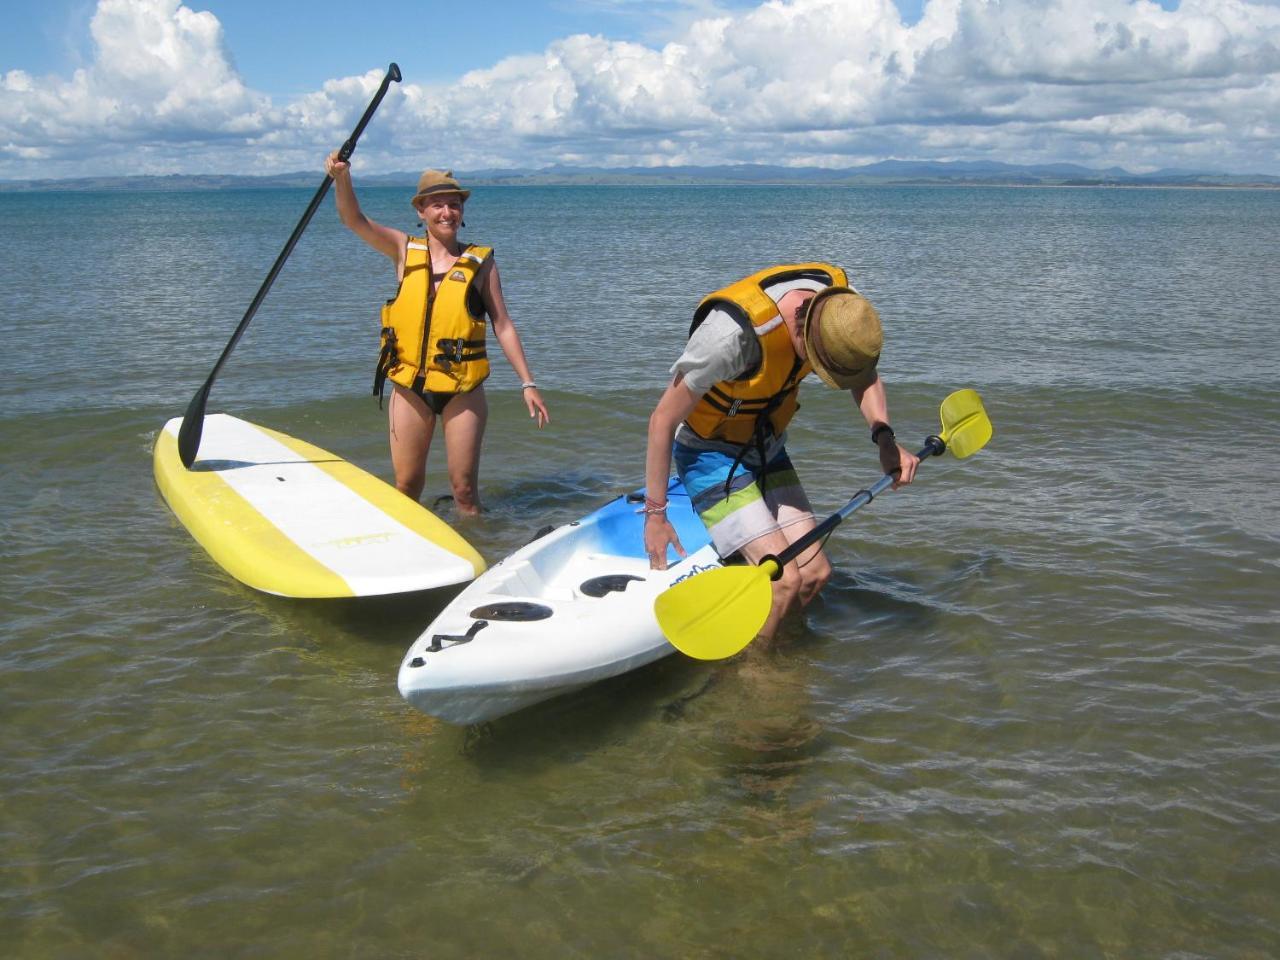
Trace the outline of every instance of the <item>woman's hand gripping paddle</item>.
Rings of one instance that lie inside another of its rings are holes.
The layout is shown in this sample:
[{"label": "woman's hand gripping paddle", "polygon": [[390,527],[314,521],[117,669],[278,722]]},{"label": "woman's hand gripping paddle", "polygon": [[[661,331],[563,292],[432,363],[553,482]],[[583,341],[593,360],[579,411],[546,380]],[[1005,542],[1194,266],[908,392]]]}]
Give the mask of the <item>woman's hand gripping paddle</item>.
[{"label": "woman's hand gripping paddle", "polygon": [[[861,491],[842,508],[775,557],[766,557],[759,566],[726,566],[703,572],[677,583],[657,597],[654,605],[658,623],[670,643],[689,657],[706,660],[724,659],[737,653],[751,642],[767,619],[772,603],[771,581],[778,578],[784,565],[817,541],[825,537],[850,513],[867,503],[893,483],[893,475],[884,475],[868,490]],[[950,394],[941,405],[941,434],[929,437],[918,455],[921,460],[948,451],[958,458],[965,459],[986,446],[994,431],[977,392],[965,389]]]},{"label": "woman's hand gripping paddle", "polygon": [[[178,435],[178,448],[180,460],[186,468],[190,469],[196,457],[201,439],[206,405],[213,382],[269,291],[276,278],[329,189],[332,178],[326,175],[307,208],[221,354],[207,379],[193,397],[186,409]],[[354,151],[357,141],[387,92],[390,84],[401,80],[401,74],[397,64],[393,62],[389,66],[378,90],[351,135],[339,150],[339,158],[346,161]]]}]

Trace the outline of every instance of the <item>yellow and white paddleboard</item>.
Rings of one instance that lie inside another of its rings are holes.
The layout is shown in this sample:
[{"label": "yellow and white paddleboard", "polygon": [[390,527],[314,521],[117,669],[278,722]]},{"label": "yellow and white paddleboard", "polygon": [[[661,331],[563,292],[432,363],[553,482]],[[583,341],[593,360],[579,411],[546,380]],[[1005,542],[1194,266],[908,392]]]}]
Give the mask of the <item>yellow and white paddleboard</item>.
[{"label": "yellow and white paddleboard", "polygon": [[390,485],[333,454],[292,437],[223,413],[205,417],[198,458],[189,471],[180,462],[176,439],[183,418],[172,418],[159,433],[153,454],[156,483],[174,514],[215,561],[243,583],[268,593],[296,598],[326,598],[386,595],[468,583],[486,569],[484,561],[471,545],[431,512]]}]

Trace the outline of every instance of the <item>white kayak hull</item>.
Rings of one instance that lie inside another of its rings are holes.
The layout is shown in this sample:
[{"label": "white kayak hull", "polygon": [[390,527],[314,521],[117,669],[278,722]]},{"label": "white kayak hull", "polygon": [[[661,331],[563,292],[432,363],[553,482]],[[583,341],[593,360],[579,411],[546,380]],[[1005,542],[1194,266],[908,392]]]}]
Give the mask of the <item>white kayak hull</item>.
[{"label": "white kayak hull", "polygon": [[670,551],[668,571],[650,571],[642,543],[643,517],[635,513],[643,498],[638,494],[620,497],[579,521],[553,529],[490,568],[455,597],[406,652],[397,681],[402,696],[419,711],[459,725],[487,721],[635,669],[675,652],[662,634],[653,611],[654,599],[674,582],[721,564],[682,486],[674,479],[668,491],[668,513],[689,556],[680,558]]}]

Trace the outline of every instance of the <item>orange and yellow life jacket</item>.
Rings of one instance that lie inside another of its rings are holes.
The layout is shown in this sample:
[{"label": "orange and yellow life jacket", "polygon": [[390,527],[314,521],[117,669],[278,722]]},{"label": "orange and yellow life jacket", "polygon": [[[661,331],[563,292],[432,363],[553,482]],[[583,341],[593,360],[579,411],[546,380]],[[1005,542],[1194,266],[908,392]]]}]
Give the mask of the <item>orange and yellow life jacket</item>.
[{"label": "orange and yellow life jacket", "polygon": [[476,279],[493,249],[469,244],[438,284],[432,284],[430,252],[425,238],[410,238],[407,244],[403,277],[395,297],[382,307],[381,350],[374,382],[374,393],[381,396],[384,380],[423,392],[465,393],[482,383],[489,373],[485,339],[485,310]]},{"label": "orange and yellow life jacket", "polygon": [[764,288],[788,280],[811,279],[825,286],[847,286],[846,272],[828,263],[813,262],[772,267],[752,275],[705,297],[696,310],[690,330],[690,336],[713,309],[723,310],[757,338],[761,349],[761,363],[738,379],[722,381],[712,386],[703,396],[685,422],[699,437],[746,445],[755,440],[762,448],[769,432],[779,437],[798,409],[798,389],[801,380],[812,370],[811,364],[798,358],[776,303]]}]

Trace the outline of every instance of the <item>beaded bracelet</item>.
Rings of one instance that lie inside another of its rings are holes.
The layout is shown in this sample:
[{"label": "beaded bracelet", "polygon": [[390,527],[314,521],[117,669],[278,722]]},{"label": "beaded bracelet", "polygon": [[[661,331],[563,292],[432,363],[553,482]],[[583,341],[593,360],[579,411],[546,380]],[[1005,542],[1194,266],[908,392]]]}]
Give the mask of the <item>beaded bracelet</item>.
[{"label": "beaded bracelet", "polygon": [[644,506],[636,510],[636,514],[653,515],[664,515],[667,510],[668,504],[664,502],[660,504],[652,500],[646,496]]},{"label": "beaded bracelet", "polygon": [[533,381],[526,381],[521,384],[522,390],[532,388],[537,389],[537,384]]}]

